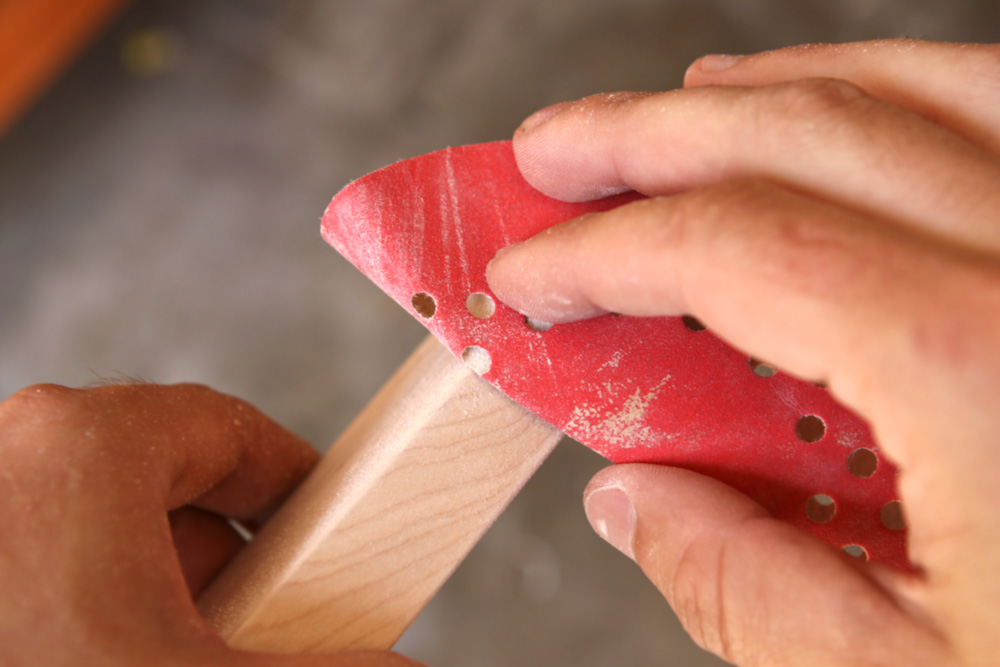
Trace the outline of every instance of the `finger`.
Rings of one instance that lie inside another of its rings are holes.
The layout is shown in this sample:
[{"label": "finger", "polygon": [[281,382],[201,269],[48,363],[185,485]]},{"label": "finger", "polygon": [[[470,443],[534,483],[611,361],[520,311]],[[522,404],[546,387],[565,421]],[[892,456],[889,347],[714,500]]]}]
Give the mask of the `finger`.
[{"label": "finger", "polygon": [[565,200],[586,200],[631,188],[649,195],[672,194],[734,179],[761,177],[883,219],[898,221],[964,242],[1000,247],[1000,225],[995,225],[1000,159],[946,129],[915,114],[875,98],[849,83],[822,78],[753,88],[703,87],[652,95],[600,95],[563,106],[540,124],[530,118],[513,139],[519,168],[530,183],[548,195]]},{"label": "finger", "polygon": [[[167,501],[170,507],[191,503],[213,512],[238,519],[250,520],[271,512],[297,485],[319,458],[312,447],[246,402],[199,385],[178,385],[173,389],[176,393],[174,412],[176,433],[162,433],[163,442],[184,443],[180,448],[174,444],[165,461],[171,474],[171,486]],[[161,388],[151,387],[152,396],[136,398],[136,409],[141,409],[151,400],[157,402]],[[183,415],[187,415],[187,424],[182,423]]]},{"label": "finger", "polygon": [[43,408],[51,413],[45,437],[57,440],[67,433],[88,433],[89,447],[75,449],[74,457],[82,468],[96,475],[95,467],[118,479],[141,474],[145,497],[156,496],[167,510],[190,504],[226,516],[247,520],[270,510],[292,490],[319,457],[310,446],[244,401],[196,384],[175,385],[117,385],[78,390],[48,389],[43,392],[49,403]]},{"label": "finger", "polygon": [[[559,323],[608,311],[637,316],[693,314],[733,345],[797,375],[827,382],[838,398],[878,424],[883,417],[900,422],[902,408],[924,404],[932,414],[964,415],[988,434],[988,423],[958,399],[971,389],[957,384],[976,377],[979,393],[1000,390],[988,375],[990,342],[1000,334],[994,321],[980,314],[994,311],[1000,279],[992,261],[859,216],[758,180],[716,186],[677,196],[645,200],[563,224],[498,254],[486,271],[491,289],[505,303],[534,318]],[[938,434],[949,440],[953,429],[942,422]],[[956,364],[966,364],[968,374],[955,375]],[[963,342],[961,359],[955,346],[958,334]],[[931,435],[921,435],[914,443],[932,440]]]},{"label": "finger", "polygon": [[204,588],[246,543],[242,536],[223,518],[215,514],[189,506],[181,508],[170,513],[170,525],[174,544],[185,580],[192,599],[196,599]]},{"label": "finger", "polygon": [[597,532],[638,564],[660,590],[697,643],[725,659],[743,665],[814,665],[838,663],[848,645],[852,660],[871,665],[921,664],[934,665],[947,664],[945,647],[934,630],[910,616],[895,595],[848,556],[771,517],[755,502],[717,481],[687,471],[644,464],[626,464],[605,469],[592,480],[584,496],[587,515]]},{"label": "finger", "polygon": [[[40,618],[60,629],[59,651],[74,658],[63,662],[132,664],[291,665],[393,666],[414,664],[387,653],[346,654],[341,656],[269,656],[229,651],[197,615],[176,560],[170,558],[172,538],[165,510],[193,499],[231,514],[256,515],[284,496],[316,458],[308,446],[243,402],[197,386],[128,386],[78,390],[43,384],[20,391],[0,404],[0,516],[8,548],[0,559],[0,580],[9,603],[0,607],[10,632],[24,638],[24,651],[49,656],[54,647],[33,644]],[[189,536],[180,535],[183,552]]]},{"label": "finger", "polygon": [[975,398],[1000,395],[1000,371],[993,351],[1000,334],[1000,321],[986,314],[1000,312],[1000,274],[992,259],[947,246],[760,181],[715,186],[674,197],[645,200],[567,223],[498,255],[487,270],[491,289],[503,301],[535,318],[558,323],[604,311],[641,316],[693,314],[726,340],[755,357],[768,359],[792,374],[825,381],[837,398],[873,423],[882,451],[900,467],[899,489],[908,511],[910,559],[930,572],[953,572],[946,587],[953,600],[967,600],[984,586],[976,573],[988,570],[1000,555],[995,544],[969,544],[970,536],[1000,533],[1000,513],[985,510],[981,498],[993,496],[994,476],[969,473],[1000,468],[1000,451],[980,444],[994,440],[992,412]]},{"label": "finger", "polygon": [[309,446],[243,402],[196,385],[161,386],[137,385],[74,390],[49,384],[23,390],[0,404],[0,458],[4,475],[0,477],[0,515],[9,539],[34,557],[18,566],[23,576],[11,585],[28,587],[20,593],[31,598],[31,581],[50,581],[54,591],[61,581],[74,590],[66,608],[90,605],[89,600],[100,599],[110,624],[116,623],[114,609],[137,609],[128,622],[145,627],[162,624],[164,618],[176,619],[177,632],[190,632],[195,613],[180,569],[170,555],[173,545],[165,511],[193,502],[218,513],[237,517],[252,516],[270,508],[290,491],[317,457]]},{"label": "finger", "polygon": [[930,120],[944,125],[995,153],[1000,152],[1000,114],[995,113],[1000,101],[1000,49],[997,45],[959,44],[900,39],[842,44],[819,44],[787,48],[743,57],[723,56],[708,56],[695,61],[685,75],[685,86],[724,85],[759,86],[810,78],[833,78],[852,82],[876,97],[910,110]]}]

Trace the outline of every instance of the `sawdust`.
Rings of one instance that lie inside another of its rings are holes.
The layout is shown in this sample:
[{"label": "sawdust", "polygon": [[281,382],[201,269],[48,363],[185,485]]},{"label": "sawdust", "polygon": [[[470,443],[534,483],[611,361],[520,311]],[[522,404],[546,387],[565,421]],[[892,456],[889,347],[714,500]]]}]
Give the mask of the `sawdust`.
[{"label": "sawdust", "polygon": [[601,366],[599,370],[603,370],[607,368],[618,368],[619,365],[623,357],[623,353],[619,350],[614,353],[612,357]]},{"label": "sawdust", "polygon": [[607,403],[601,405],[585,404],[576,407],[566,427],[567,431],[578,433],[583,441],[611,445],[617,448],[627,449],[653,442],[656,438],[656,433],[645,421],[650,404],[659,394],[661,389],[670,379],[669,374],[657,385],[645,393],[638,387],[622,404],[615,400],[618,394],[610,384],[604,386],[610,392]]},{"label": "sawdust", "polygon": [[[457,249],[457,256],[461,265],[461,276],[466,292],[471,291],[471,272],[465,247],[464,228],[461,217],[461,204],[459,194],[460,186],[456,178],[453,161],[453,150],[449,149],[444,154],[446,185],[443,189],[441,199],[442,219],[451,221],[446,225],[442,225],[442,231],[446,233],[448,229],[454,230]],[[447,248],[446,237],[442,245]],[[447,253],[444,258],[450,258]],[[450,271],[445,275],[452,275]]]}]

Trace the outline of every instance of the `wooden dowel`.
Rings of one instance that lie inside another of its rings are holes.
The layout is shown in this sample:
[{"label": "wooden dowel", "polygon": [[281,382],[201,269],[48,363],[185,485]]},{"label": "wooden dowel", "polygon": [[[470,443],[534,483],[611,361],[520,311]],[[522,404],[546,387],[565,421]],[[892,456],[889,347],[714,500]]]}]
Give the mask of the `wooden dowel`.
[{"label": "wooden dowel", "polygon": [[291,653],[391,647],[559,441],[561,433],[478,377],[431,337],[419,347],[338,440],[313,473],[198,601],[201,612],[232,646],[245,649]]}]

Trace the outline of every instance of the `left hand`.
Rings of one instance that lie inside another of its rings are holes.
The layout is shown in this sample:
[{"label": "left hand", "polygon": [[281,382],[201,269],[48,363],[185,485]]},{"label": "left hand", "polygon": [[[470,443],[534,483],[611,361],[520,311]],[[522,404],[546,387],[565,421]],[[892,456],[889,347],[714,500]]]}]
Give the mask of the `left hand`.
[{"label": "left hand", "polygon": [[344,654],[336,656],[279,656],[231,651],[198,614],[191,600],[244,543],[223,517],[246,521],[262,520],[298,483],[318,458],[314,449],[245,402],[197,385],[125,385],[76,390],[50,384],[25,388],[0,403],[0,627],[0,663],[7,665],[182,665],[399,667],[415,664],[389,653]]}]

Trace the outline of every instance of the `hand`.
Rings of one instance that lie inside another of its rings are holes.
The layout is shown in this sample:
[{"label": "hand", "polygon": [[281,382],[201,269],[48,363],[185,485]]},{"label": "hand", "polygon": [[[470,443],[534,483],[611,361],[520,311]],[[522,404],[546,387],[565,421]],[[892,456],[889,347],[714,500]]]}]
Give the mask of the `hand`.
[{"label": "hand", "polygon": [[230,651],[198,615],[191,600],[244,542],[222,517],[251,522],[267,515],[310,469],[318,456],[309,446],[244,402],[196,385],[126,385],[77,390],[45,385],[24,389],[0,403],[0,585],[0,663],[7,665],[175,665],[399,667],[415,664],[392,654],[369,653],[334,656],[278,656]]},{"label": "hand", "polygon": [[690,66],[683,90],[666,93],[602,95],[544,110],[527,120],[513,139],[518,163],[527,180],[548,195],[578,201],[632,188],[652,198],[568,222],[496,257],[487,276],[500,299],[534,318],[562,323],[611,311],[638,316],[693,314],[731,344],[803,378],[825,381],[838,399],[870,421],[881,450],[900,468],[899,490],[909,521],[909,554],[919,573],[910,577],[874,564],[863,564],[771,518],[758,504],[717,482],[685,471],[644,465],[620,465],[599,472],[584,495],[588,516],[605,538],[635,560],[662,592],[698,643],[730,661],[748,665],[898,665],[995,664],[1000,653],[1000,504],[992,502],[1000,479],[1000,341],[1000,47],[890,41],[795,48],[743,58],[707,57]]}]

